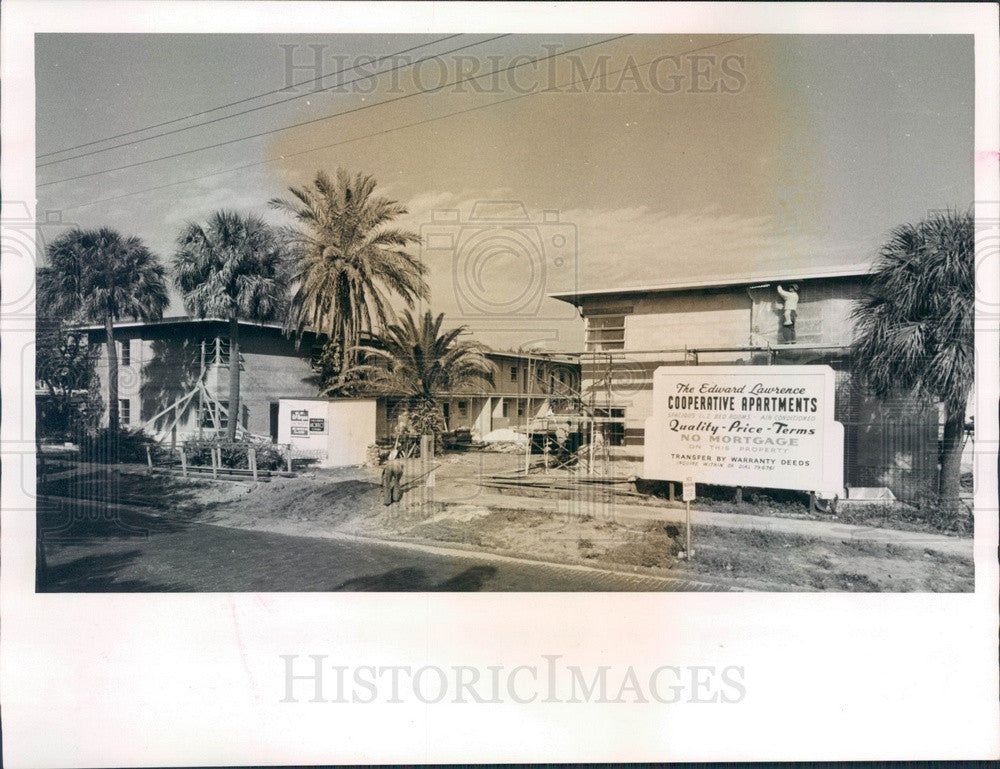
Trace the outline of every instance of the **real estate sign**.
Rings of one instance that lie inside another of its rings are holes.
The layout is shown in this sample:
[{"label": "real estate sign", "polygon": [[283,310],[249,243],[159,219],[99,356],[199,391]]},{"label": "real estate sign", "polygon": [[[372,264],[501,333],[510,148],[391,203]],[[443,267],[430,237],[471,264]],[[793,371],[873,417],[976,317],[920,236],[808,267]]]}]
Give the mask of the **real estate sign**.
[{"label": "real estate sign", "polygon": [[826,498],[843,493],[843,426],[834,420],[835,374],[832,368],[824,365],[797,366],[662,366],[655,371],[653,383],[653,414],[645,423],[644,474],[646,478],[722,485],[790,489],[815,492]]}]

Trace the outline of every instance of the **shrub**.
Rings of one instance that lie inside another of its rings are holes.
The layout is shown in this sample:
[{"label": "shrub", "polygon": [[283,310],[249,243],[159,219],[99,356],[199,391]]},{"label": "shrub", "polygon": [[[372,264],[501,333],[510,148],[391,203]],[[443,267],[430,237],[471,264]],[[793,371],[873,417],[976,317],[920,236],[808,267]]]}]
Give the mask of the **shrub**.
[{"label": "shrub", "polygon": [[185,443],[185,451],[188,463],[197,466],[212,466],[212,449],[217,448],[221,449],[221,463],[223,467],[245,469],[249,468],[249,449],[256,449],[257,466],[259,470],[276,470],[282,468],[285,464],[284,454],[278,447],[269,442],[245,440],[222,441],[197,441]]},{"label": "shrub", "polygon": [[146,462],[146,446],[159,452],[159,448],[152,438],[139,429],[126,429],[114,434],[107,428],[103,428],[93,433],[87,433],[80,437],[80,457],[84,462],[107,463],[121,462],[125,463]]}]

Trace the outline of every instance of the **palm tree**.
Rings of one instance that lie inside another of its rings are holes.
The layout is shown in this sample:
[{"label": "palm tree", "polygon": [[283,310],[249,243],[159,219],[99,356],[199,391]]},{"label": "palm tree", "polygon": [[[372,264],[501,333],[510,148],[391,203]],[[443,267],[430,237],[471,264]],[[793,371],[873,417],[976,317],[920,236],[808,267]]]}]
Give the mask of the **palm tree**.
[{"label": "palm tree", "polygon": [[370,344],[361,345],[356,349],[372,361],[355,368],[367,375],[369,391],[375,394],[407,395],[411,417],[422,426],[422,432],[438,432],[439,423],[437,401],[441,395],[468,392],[480,385],[493,386],[496,367],[485,355],[485,348],[477,343],[458,340],[467,330],[465,326],[442,332],[443,312],[434,317],[429,310],[417,319],[407,310],[396,323],[391,324],[373,338]]},{"label": "palm tree", "polygon": [[974,379],[974,222],[972,213],[947,212],[935,214],[915,225],[906,224],[896,228],[881,249],[869,287],[854,311],[856,340],[853,347],[856,370],[864,384],[881,400],[900,394],[912,394],[944,405],[945,419],[937,492],[939,509],[944,515],[955,516],[960,508],[960,464],[967,404]]},{"label": "palm tree", "polygon": [[229,396],[227,433],[230,440],[234,439],[240,411],[239,392],[239,321],[265,322],[278,316],[286,304],[287,277],[284,263],[285,251],[277,232],[259,217],[220,210],[211,216],[206,225],[190,222],[178,237],[174,263],[174,277],[188,312],[199,318],[216,317],[229,321]]},{"label": "palm tree", "polygon": [[406,252],[408,246],[419,243],[419,236],[410,230],[389,226],[394,219],[407,213],[407,209],[395,200],[374,194],[376,180],[360,173],[352,177],[345,169],[338,169],[335,181],[323,172],[318,172],[310,186],[288,188],[293,200],[271,199],[270,205],[291,215],[301,227],[301,231],[286,229],[298,255],[288,328],[300,334],[306,328],[327,336],[335,360],[336,390],[346,391],[350,386],[345,377],[356,361],[356,348],[363,335],[385,326],[394,316],[391,300],[401,300],[409,309],[417,299],[427,297],[426,268],[419,260]]},{"label": "palm tree", "polygon": [[40,269],[38,276],[38,300],[45,314],[80,322],[103,323],[105,331],[108,354],[108,422],[110,435],[117,435],[119,427],[118,398],[118,358],[114,335],[114,322],[126,318],[148,321],[160,319],[169,302],[164,270],[153,253],[135,236],[126,237],[109,228],[90,230],[75,228],[58,237],[47,249],[47,266]]}]

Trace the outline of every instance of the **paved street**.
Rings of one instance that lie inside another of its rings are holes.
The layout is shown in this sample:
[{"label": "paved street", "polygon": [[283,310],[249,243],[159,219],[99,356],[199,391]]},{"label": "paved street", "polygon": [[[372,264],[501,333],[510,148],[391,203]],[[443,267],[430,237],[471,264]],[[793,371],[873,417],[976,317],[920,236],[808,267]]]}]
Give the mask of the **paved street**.
[{"label": "paved street", "polygon": [[43,592],[116,592],[397,591],[680,591],[725,589],[691,581],[626,574],[493,557],[484,554],[450,552],[438,549],[285,535],[149,517],[129,513],[107,519],[82,523],[47,539],[48,578]]}]

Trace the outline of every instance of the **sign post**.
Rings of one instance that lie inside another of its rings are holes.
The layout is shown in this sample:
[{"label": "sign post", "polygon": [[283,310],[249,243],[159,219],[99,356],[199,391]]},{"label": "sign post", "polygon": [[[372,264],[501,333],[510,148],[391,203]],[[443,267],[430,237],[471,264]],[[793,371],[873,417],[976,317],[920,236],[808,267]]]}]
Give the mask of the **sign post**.
[{"label": "sign post", "polygon": [[692,478],[689,477],[684,480],[682,487],[682,499],[685,503],[686,513],[686,544],[685,551],[687,560],[691,559],[693,555],[691,544],[691,522],[690,507],[691,503],[696,497],[696,485]]}]

